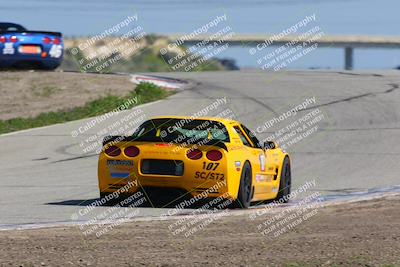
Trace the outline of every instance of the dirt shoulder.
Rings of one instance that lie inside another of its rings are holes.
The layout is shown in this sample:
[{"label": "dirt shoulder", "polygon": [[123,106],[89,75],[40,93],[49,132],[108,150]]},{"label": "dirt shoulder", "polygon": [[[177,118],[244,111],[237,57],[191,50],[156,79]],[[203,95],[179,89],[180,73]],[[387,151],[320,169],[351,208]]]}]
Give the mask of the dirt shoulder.
[{"label": "dirt shoulder", "polygon": [[400,195],[383,198],[320,208],[314,216],[276,238],[266,238],[257,229],[257,225],[268,219],[267,214],[251,220],[248,214],[244,215],[221,217],[188,238],[181,235],[175,236],[167,229],[172,220],[164,221],[131,222],[120,225],[99,238],[94,235],[84,236],[78,227],[70,227],[0,232],[0,258],[3,265],[24,266],[67,266],[72,265],[85,266],[89,265],[96,266],[400,266]]},{"label": "dirt shoulder", "polygon": [[0,74],[1,85],[0,96],[0,120],[5,120],[20,117],[24,118],[33,117],[43,112],[55,111],[69,109],[75,107],[83,106],[88,102],[109,94],[123,96],[134,89],[135,85],[129,81],[129,77],[116,75],[100,75],[83,73],[61,72],[27,71],[2,71]]}]

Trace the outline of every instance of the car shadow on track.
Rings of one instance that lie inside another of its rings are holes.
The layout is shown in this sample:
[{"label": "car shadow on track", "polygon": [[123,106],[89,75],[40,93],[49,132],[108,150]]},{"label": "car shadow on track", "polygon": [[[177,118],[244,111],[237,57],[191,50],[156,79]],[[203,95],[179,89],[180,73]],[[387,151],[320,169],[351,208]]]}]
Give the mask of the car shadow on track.
[{"label": "car shadow on track", "polygon": [[[138,205],[133,206],[129,204],[124,205],[119,203],[121,201],[112,201],[104,203],[104,205],[101,201],[101,197],[96,199],[82,199],[68,200],[57,202],[50,202],[45,205],[55,205],[78,206],[84,206],[107,207],[113,207],[118,205],[120,207],[143,208],[172,208],[176,206],[176,203],[170,203],[170,201],[160,200],[146,201]],[[184,206],[181,208],[193,208],[200,207],[202,203],[196,205]]]},{"label": "car shadow on track", "polygon": [[85,199],[67,200],[58,202],[54,202],[44,203],[47,205],[59,205],[76,206],[89,206],[94,203],[97,203],[95,202],[101,199],[97,198],[94,198],[96,199]]},{"label": "car shadow on track", "polygon": [[128,202],[127,204],[124,204],[124,198],[120,198],[116,200],[104,202],[102,198],[86,199],[75,199],[67,200],[56,202],[49,202],[44,204],[49,205],[54,205],[77,206],[83,206],[106,207],[112,207],[117,206],[121,207],[142,208],[175,208],[179,207],[179,209],[195,209],[199,208],[208,209],[212,209],[216,208],[212,205],[208,205],[208,208],[205,208],[205,205],[209,204],[210,199],[206,199],[200,200],[195,203],[190,203],[181,198],[180,201],[176,199],[171,200],[171,198],[154,198],[150,199],[146,197],[146,200],[137,205],[132,205],[132,202]]}]

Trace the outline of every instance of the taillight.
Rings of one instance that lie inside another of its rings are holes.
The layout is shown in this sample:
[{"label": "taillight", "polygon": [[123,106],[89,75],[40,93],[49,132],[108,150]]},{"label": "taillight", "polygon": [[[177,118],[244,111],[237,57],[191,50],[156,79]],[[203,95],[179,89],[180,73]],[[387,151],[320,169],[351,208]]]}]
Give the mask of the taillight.
[{"label": "taillight", "polygon": [[18,39],[16,36],[11,36],[10,38],[10,42],[15,43],[19,40]]},{"label": "taillight", "polygon": [[119,148],[116,146],[111,146],[105,149],[105,153],[109,156],[115,157],[119,155],[120,155],[121,151],[120,148]]},{"label": "taillight", "polygon": [[56,38],[54,39],[53,40],[53,44],[57,45],[61,43],[61,42],[60,38]]},{"label": "taillight", "polygon": [[221,159],[222,157],[222,153],[220,151],[216,150],[210,150],[212,151],[208,151],[206,154],[207,159],[211,160],[212,161],[217,161]]},{"label": "taillight", "polygon": [[48,37],[44,37],[42,41],[44,44],[50,44],[51,43],[51,39]]},{"label": "taillight", "polygon": [[0,43],[5,43],[7,40],[7,38],[3,36],[0,36]]},{"label": "taillight", "polygon": [[189,159],[196,160],[201,158],[202,156],[202,151],[198,150],[199,149],[195,149],[193,150],[189,150],[186,154]]},{"label": "taillight", "polygon": [[139,148],[138,148],[134,146],[128,146],[130,147],[126,147],[124,150],[125,155],[129,157],[136,157],[140,152]]}]

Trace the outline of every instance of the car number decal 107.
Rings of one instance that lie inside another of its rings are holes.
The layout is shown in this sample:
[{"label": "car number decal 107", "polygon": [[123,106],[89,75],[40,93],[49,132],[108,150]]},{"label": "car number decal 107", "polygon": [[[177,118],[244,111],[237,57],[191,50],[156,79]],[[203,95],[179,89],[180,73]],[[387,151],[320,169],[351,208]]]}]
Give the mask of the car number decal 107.
[{"label": "car number decal 107", "polygon": [[203,162],[203,170],[216,170],[218,167],[220,163],[215,163],[211,162],[207,163],[208,162]]}]

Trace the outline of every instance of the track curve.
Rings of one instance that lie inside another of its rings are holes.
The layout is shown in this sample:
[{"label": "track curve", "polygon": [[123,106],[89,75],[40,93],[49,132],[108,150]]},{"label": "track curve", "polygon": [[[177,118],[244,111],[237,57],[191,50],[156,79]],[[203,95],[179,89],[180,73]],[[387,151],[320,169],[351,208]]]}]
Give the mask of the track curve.
[{"label": "track curve", "polygon": [[[297,187],[309,180],[316,180],[317,185],[315,189],[325,194],[344,194],[355,191],[364,191],[368,189],[398,185],[400,169],[400,88],[400,77],[396,71],[369,73],[321,71],[293,71],[272,73],[257,71],[229,72],[173,73],[156,74],[162,76],[190,80],[195,85],[191,88],[184,90],[162,101],[144,105],[140,107],[146,118],[159,115],[191,115],[209,105],[217,99],[226,97],[227,103],[216,110],[211,110],[207,116],[213,116],[228,108],[233,112],[235,118],[253,129],[257,129],[268,121],[292,109],[306,99],[315,97],[315,103],[296,115],[257,134],[260,139],[266,138],[284,126],[288,125],[310,111],[318,109],[324,114],[324,118],[318,123],[318,129],[307,137],[286,149],[292,154],[293,166],[293,186]],[[70,133],[89,121],[89,119],[8,134],[0,135],[0,171],[1,175],[0,198],[0,225],[9,225],[31,223],[48,223],[73,221],[72,215],[77,213],[82,207],[81,202],[97,198],[97,157],[95,153],[83,153],[79,145],[84,138],[99,131],[105,125],[97,125],[84,134],[73,139]],[[142,208],[141,216],[156,216],[162,213],[163,209]]]}]

